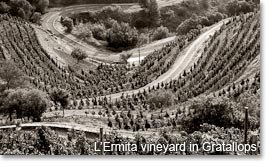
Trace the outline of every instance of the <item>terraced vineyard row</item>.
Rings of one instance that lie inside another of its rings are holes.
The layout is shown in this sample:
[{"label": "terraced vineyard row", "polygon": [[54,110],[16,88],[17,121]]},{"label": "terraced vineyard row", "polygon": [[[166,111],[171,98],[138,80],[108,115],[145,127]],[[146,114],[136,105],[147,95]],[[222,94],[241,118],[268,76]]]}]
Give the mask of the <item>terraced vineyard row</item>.
[{"label": "terraced vineyard row", "polygon": [[35,35],[33,28],[26,22],[18,18],[10,17],[6,15],[1,15],[0,21],[1,21],[0,27],[1,33],[0,37],[1,47],[0,54],[2,59],[10,60],[16,63],[17,67],[23,71],[30,79],[33,84],[38,88],[47,92],[49,91],[49,89],[55,86],[68,87],[73,90],[77,88],[78,84],[76,77],[72,73],[68,73],[68,71],[61,67],[57,65],[55,61],[46,52],[40,45]]},{"label": "terraced vineyard row", "polygon": [[[245,15],[233,18],[225,25],[212,37],[210,39],[204,49],[203,53],[195,64],[188,70],[184,71],[182,76],[180,76],[178,80],[174,80],[168,83],[161,83],[157,89],[163,88],[166,89],[170,89],[177,93],[179,101],[185,101],[190,98],[197,96],[204,93],[207,94],[218,91],[227,86],[229,87],[225,90],[222,90],[222,92],[228,91],[234,93],[241,92],[239,87],[242,87],[243,83],[235,85],[235,81],[242,75],[246,68],[256,57],[260,56],[260,32],[259,13],[255,14]],[[251,79],[246,82],[251,84],[244,87],[247,90],[251,88],[256,92],[260,87],[260,71],[257,71]]]},{"label": "terraced vineyard row", "polygon": [[142,61],[140,66],[135,72],[132,77],[133,81],[132,82],[134,88],[137,88],[142,87],[151,82],[163,74],[174,64],[176,59],[179,55],[181,51],[185,48],[200,34],[200,30],[192,30],[185,36],[181,36],[179,37],[175,40],[165,45],[162,49],[158,50],[155,51],[150,54]]}]

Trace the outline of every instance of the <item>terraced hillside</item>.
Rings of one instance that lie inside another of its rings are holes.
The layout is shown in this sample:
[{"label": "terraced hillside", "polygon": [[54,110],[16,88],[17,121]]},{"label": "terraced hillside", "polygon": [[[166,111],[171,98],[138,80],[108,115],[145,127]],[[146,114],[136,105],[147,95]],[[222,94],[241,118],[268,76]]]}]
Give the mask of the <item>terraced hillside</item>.
[{"label": "terraced hillside", "polygon": [[[147,101],[146,92],[154,92],[160,90],[170,90],[176,96],[178,104],[198,96],[207,96],[237,98],[244,93],[248,92],[251,94],[260,95],[260,30],[259,13],[251,13],[249,14],[243,15],[231,18],[212,36],[205,42],[202,51],[197,52],[196,60],[187,65],[181,75],[176,79],[165,82],[160,82],[156,85],[152,85],[147,89],[141,90],[138,94],[127,100],[129,104],[137,103],[139,100],[143,106]],[[142,62],[140,78],[146,78],[151,75],[154,79],[154,74],[162,73],[162,69],[158,65],[164,63],[155,63],[154,59],[155,57],[149,56]],[[157,54],[156,59],[162,61],[162,57]],[[152,57],[153,61],[149,61]],[[125,96],[129,96],[126,92]]]},{"label": "terraced hillside", "polygon": [[[1,31],[0,40],[1,45],[0,52],[0,60],[8,60],[13,61],[16,65],[29,79],[32,85],[41,90],[48,92],[54,87],[59,87],[63,88],[67,90],[74,96],[83,96],[85,91],[86,92],[91,94],[105,88],[111,78],[105,80],[106,76],[102,75],[102,73],[106,73],[112,68],[113,78],[115,78],[122,72],[126,70],[124,67],[115,67],[105,68],[102,66],[96,70],[100,73],[95,72],[95,77],[90,77],[94,79],[89,80],[89,83],[85,83],[84,79],[89,79],[89,76],[84,76],[86,75],[76,73],[71,69],[67,67],[62,67],[58,64],[54,58],[47,54],[47,53],[41,46],[37,38],[34,30],[31,25],[27,22],[19,18],[13,17],[6,15],[1,15],[0,20],[0,33]],[[97,85],[102,85],[99,87],[92,87],[89,89],[84,90],[85,87],[89,85],[96,85],[98,83]],[[93,75],[91,70],[90,74]]]},{"label": "terraced hillside", "polygon": [[[159,50],[151,54],[149,58],[144,61],[140,72],[140,69],[133,70],[132,68],[125,65],[99,65],[96,70],[82,71],[78,73],[74,71],[74,66],[65,67],[58,64],[56,59],[47,53],[41,46],[31,25],[21,19],[5,15],[1,15],[1,50],[0,54],[1,60],[12,60],[30,79],[32,84],[36,87],[48,93],[54,87],[60,87],[66,89],[75,98],[85,98],[116,93],[141,87],[151,82],[153,80],[145,76],[149,73],[145,71],[148,70],[154,78],[159,76],[168,70],[179,53],[179,49],[188,44],[188,40],[190,41],[198,35],[193,33],[178,39],[174,42],[168,44]],[[163,70],[160,73],[159,70]]]},{"label": "terraced hillside", "polygon": [[201,56],[195,64],[190,67],[190,69],[184,71],[182,76],[177,80],[173,81],[168,85],[177,93],[179,101],[184,101],[190,98],[203,94],[207,95],[212,93],[215,96],[229,95],[230,96],[237,96],[246,90],[252,90],[255,94],[260,88],[260,28],[259,13],[255,14],[250,14],[232,18],[229,22],[222,27],[214,36],[210,38]]},{"label": "terraced hillside", "polygon": [[[142,63],[140,67],[132,72],[131,68],[123,65],[100,65],[97,69],[86,72],[77,73],[65,67],[60,67],[52,57],[46,53],[39,43],[31,26],[20,19],[7,16],[1,16],[1,50],[0,54],[1,59],[12,59],[25,74],[30,77],[33,84],[37,87],[47,92],[54,87],[62,87],[66,89],[76,98],[94,97],[98,95],[105,95],[138,88],[142,87],[153,81],[168,70],[173,65],[176,58],[180,52],[188,43],[187,39],[191,40],[198,34],[189,34],[185,37],[179,38],[169,44],[165,45],[162,49],[156,51],[149,55]],[[190,69],[186,69],[179,79],[170,81],[169,83],[160,83],[160,88],[171,88],[177,95],[179,100],[183,101],[201,94],[208,94],[212,93],[217,96],[224,94],[235,94],[236,96],[244,89],[249,89],[254,87],[254,93],[259,89],[259,63],[255,64],[259,56],[260,44],[259,40],[260,32],[259,14],[251,14],[233,18],[226,24],[215,35],[209,39],[208,43],[205,47],[203,53],[195,63],[190,65]],[[246,68],[251,65],[250,69]]]},{"label": "terraced hillside", "polygon": [[69,84],[72,89],[73,87],[77,88],[78,83],[76,77],[71,73],[66,70],[62,67],[58,66],[56,62],[40,45],[37,39],[34,31],[30,24],[19,18],[13,17],[6,15],[1,15],[0,20],[0,32],[1,30],[0,41],[1,45],[0,52],[0,60],[9,60],[14,62],[18,68],[22,70],[29,78],[32,84],[38,88],[47,92],[50,89],[54,86],[58,86],[65,87]]}]

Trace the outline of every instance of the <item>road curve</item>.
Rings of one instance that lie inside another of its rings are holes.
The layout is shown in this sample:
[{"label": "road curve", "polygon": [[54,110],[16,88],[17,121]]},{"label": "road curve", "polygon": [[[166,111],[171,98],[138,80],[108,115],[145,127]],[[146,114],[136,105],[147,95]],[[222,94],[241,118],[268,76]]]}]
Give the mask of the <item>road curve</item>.
[{"label": "road curve", "polygon": [[[70,34],[66,34],[59,23],[60,16],[69,14],[73,12],[90,11],[95,11],[99,10],[108,4],[92,4],[88,5],[80,5],[72,6],[60,9],[52,10],[45,14],[42,18],[42,28],[49,31],[58,37],[63,43],[64,44],[72,50],[77,47],[82,49],[86,51],[89,56],[89,59],[93,60],[99,63],[103,62],[104,63],[112,63],[112,60],[108,60],[105,58],[112,55],[116,55],[116,53],[90,45],[80,40],[74,36]],[[118,5],[122,7],[122,9],[127,9],[135,5],[135,4],[130,3],[132,4],[109,4],[112,5]]]}]

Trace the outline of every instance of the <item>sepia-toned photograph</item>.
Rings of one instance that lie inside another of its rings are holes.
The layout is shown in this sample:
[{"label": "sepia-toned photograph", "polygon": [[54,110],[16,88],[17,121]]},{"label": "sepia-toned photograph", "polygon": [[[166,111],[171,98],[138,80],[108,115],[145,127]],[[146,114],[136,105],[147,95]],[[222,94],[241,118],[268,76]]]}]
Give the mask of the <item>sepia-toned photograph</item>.
[{"label": "sepia-toned photograph", "polygon": [[175,155],[179,156],[198,155],[261,156],[261,101],[260,4],[260,0],[0,0],[0,155],[97,155],[104,156],[109,155],[158,156]]}]

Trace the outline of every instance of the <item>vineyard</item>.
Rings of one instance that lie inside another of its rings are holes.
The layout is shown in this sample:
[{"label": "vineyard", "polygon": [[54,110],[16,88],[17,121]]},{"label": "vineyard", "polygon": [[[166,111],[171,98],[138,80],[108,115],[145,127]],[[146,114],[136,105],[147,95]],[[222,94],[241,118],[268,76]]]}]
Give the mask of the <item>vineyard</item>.
[{"label": "vineyard", "polygon": [[[260,12],[250,0],[250,9],[227,16],[226,14],[213,19],[213,24],[207,25],[199,25],[202,20],[210,18],[195,15],[180,24],[176,31],[182,29],[184,33],[175,32],[176,37],[171,41],[166,43],[159,49],[155,49],[136,65],[128,63],[126,58],[125,64],[112,64],[98,63],[97,66],[82,68],[78,58],[71,55],[62,55],[78,60],[76,64],[61,65],[58,61],[56,56],[45,50],[36,30],[39,26],[23,18],[8,14],[0,14],[0,142],[0,155],[133,155],[251,155],[260,154],[260,97],[261,91],[260,56]],[[135,144],[168,144],[187,143],[196,144],[200,147],[196,150],[158,152],[154,151],[144,151],[140,148],[136,151],[111,151],[107,152],[97,151],[95,142],[107,141],[118,144],[130,143]],[[246,144],[255,144],[259,147],[254,151],[243,152],[238,150],[224,151],[220,150],[204,151],[204,143],[221,144],[241,143]],[[90,136],[87,131],[67,128],[62,129],[43,126],[48,123],[54,123],[60,125],[69,124],[81,128],[105,130],[104,134],[100,131],[100,137]],[[120,34],[122,29],[127,29],[126,33],[137,31],[135,27],[109,19],[113,23],[108,33]],[[23,129],[20,124],[40,122],[40,127],[29,129]],[[66,2],[57,1],[53,6],[65,6],[88,1]],[[131,3],[135,0],[118,0],[118,2]],[[147,31],[150,40],[150,25],[147,30],[140,29],[139,31]],[[133,38],[124,34],[127,41]],[[7,128],[8,125],[15,125],[17,128]],[[55,38],[62,38],[56,35],[51,34]],[[181,5],[192,5],[187,2]],[[186,24],[193,23],[193,27]],[[233,6],[227,4],[229,8]]]},{"label": "vineyard", "polygon": [[[122,65],[106,65],[102,64],[95,70],[91,70],[88,72],[81,71],[81,73],[72,72],[72,68],[66,68],[59,66],[55,59],[50,56],[41,46],[35,35],[33,28],[27,23],[20,19],[5,15],[1,17],[1,56],[1,60],[9,59],[13,60],[26,75],[30,77],[32,85],[48,93],[54,87],[60,87],[69,91],[73,98],[88,98],[105,95],[138,88],[144,86],[153,80],[148,78],[156,78],[168,70],[173,63],[181,48],[188,44],[187,40],[190,41],[198,35],[198,32],[189,34],[188,35],[168,44],[158,51],[152,53],[149,58],[143,61],[141,67],[135,70],[132,75],[128,75],[131,71],[128,66]],[[147,75],[151,73],[152,77]]]}]

